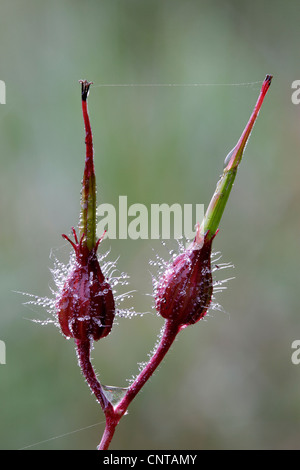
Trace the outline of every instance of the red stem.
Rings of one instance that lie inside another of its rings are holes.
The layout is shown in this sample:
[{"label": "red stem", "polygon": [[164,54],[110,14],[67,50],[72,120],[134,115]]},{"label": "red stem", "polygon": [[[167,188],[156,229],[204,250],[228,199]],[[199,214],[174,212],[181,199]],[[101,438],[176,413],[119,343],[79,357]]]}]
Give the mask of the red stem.
[{"label": "red stem", "polygon": [[87,97],[89,92],[89,88],[92,83],[85,80],[80,82],[82,86],[82,109],[85,128],[86,135],[85,137],[86,151],[85,168],[84,173],[84,177],[87,178],[94,174],[93,150],[93,145],[92,132],[88,113],[87,104]]},{"label": "red stem", "polygon": [[182,326],[170,320],[166,321],[163,334],[159,344],[154,354],[148,363],[132,384],[121,401],[114,410],[110,410],[106,415],[106,427],[101,441],[98,447],[98,450],[106,450],[108,449],[115,431],[116,427],[132,401],[155,371],[169,350]]},{"label": "red stem", "polygon": [[113,407],[109,401],[106,397],[103,391],[100,383],[97,378],[90,360],[90,355],[91,345],[89,340],[75,340],[77,348],[77,352],[79,365],[84,376],[91,390],[95,395],[97,400],[100,404],[105,414],[110,413],[108,412],[113,411]]},{"label": "red stem", "polygon": [[237,144],[233,150],[232,154],[228,163],[226,167],[227,170],[235,168],[239,165],[245,147],[256,120],[267,92],[271,84],[273,76],[267,74],[264,81],[258,98],[251,116]]}]

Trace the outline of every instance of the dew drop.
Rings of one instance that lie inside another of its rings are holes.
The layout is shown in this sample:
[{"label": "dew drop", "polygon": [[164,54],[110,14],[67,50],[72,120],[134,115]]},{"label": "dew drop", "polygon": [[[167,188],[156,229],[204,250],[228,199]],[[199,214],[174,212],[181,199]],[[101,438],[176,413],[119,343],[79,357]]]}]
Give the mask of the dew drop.
[{"label": "dew drop", "polygon": [[127,391],[127,389],[128,388],[103,385],[102,384],[102,388],[104,393],[106,397],[111,403],[114,407],[118,405],[125,395]]}]

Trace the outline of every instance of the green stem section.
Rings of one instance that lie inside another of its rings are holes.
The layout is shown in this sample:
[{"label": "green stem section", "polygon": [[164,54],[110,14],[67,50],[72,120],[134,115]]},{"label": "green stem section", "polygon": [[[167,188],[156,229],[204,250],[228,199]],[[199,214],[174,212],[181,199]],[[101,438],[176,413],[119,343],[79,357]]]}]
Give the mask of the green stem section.
[{"label": "green stem section", "polygon": [[209,231],[208,237],[212,238],[216,233],[234,182],[237,172],[238,166],[241,161],[246,144],[249,138],[255,122],[258,116],[261,107],[272,80],[272,75],[267,75],[264,81],[257,101],[251,116],[237,144],[225,159],[225,166],[223,174],[217,184],[215,192],[209,204],[203,221],[200,228],[200,233],[203,234]]},{"label": "green stem section", "polygon": [[96,183],[94,167],[93,144],[92,134],[87,105],[87,98],[91,82],[84,81],[80,81],[81,85],[82,109],[86,135],[85,136],[86,153],[84,173],[82,182],[81,207],[79,225],[79,239],[84,234],[83,244],[90,250],[95,247],[96,241]]}]

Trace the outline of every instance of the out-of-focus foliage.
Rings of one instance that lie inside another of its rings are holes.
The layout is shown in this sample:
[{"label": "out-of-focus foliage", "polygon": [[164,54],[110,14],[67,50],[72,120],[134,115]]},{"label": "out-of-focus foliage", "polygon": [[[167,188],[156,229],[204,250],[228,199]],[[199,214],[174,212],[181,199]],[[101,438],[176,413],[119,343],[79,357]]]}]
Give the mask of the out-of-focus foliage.
[{"label": "out-of-focus foliage", "polygon": [[[267,72],[275,77],[246,150],[214,247],[223,254],[222,261],[232,261],[236,269],[219,272],[218,276],[236,277],[217,298],[226,312],[213,311],[207,320],[183,331],[162,366],[133,403],[116,433],[111,449],[300,448],[300,367],[291,363],[291,342],[300,338],[299,296],[299,174],[300,170],[299,107],[291,103],[291,82],[299,78],[299,1],[163,1],[114,0],[81,2],[75,0],[43,2],[2,0],[0,8],[0,79],[6,81],[6,105],[0,105],[0,228],[1,294],[0,339],[6,343],[7,365],[0,365],[0,446],[4,449],[17,449],[47,440],[31,449],[95,449],[105,425],[102,414],[80,374],[72,341],[67,342],[53,326],[43,327],[28,320],[43,317],[44,311],[23,306],[18,290],[44,296],[50,295],[52,255],[67,260],[69,249],[59,235],[77,224],[84,156],[84,138],[78,79],[93,80],[89,104],[95,146],[98,201],[117,205],[119,195],[127,195],[129,205],[138,202],[150,207],[153,203],[208,204],[226,156],[236,142],[252,110],[261,84],[238,85],[263,80]],[[148,263],[158,253],[165,258],[176,243],[171,241],[165,248],[158,240],[127,240],[104,241],[101,250],[111,249],[112,260],[119,256],[119,268],[132,276],[130,288],[137,291],[131,304],[145,316],[119,320],[111,335],[94,346],[93,359],[101,380],[108,385],[125,386],[153,346],[162,323],[153,310],[151,273],[156,269]],[[205,83],[211,86],[187,87],[100,87],[96,85],[118,83]],[[50,439],[95,424],[87,429],[54,439]]]}]

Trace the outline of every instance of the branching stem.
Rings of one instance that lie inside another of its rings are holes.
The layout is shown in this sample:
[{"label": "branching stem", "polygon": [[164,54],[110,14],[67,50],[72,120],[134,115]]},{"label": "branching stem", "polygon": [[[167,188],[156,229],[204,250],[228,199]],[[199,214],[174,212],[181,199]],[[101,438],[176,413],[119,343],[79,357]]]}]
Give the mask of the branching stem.
[{"label": "branching stem", "polygon": [[[90,360],[91,344],[90,339],[75,340],[77,349],[79,365],[88,384],[101,406],[106,418],[106,426],[98,450],[108,450],[118,424],[126,412],[130,404],[155,371],[171,347],[183,325],[180,321],[180,316],[172,315],[167,317],[162,336],[156,349],[149,361],[127,390],[123,398],[114,407],[97,378]],[[201,226],[197,228],[196,242],[200,241],[200,233],[208,233],[211,240],[215,236],[235,178],[238,166],[240,162],[248,139],[272,80],[272,76],[267,75],[263,83],[261,91],[251,116],[240,139],[235,147],[228,155],[225,161],[225,167],[207,211]],[[96,248],[96,186],[94,170],[92,134],[87,109],[87,97],[91,82],[81,81],[82,89],[82,105],[86,134],[86,157],[82,193],[80,225],[80,238],[86,245],[89,250]],[[78,241],[75,232],[74,236],[77,244]]]},{"label": "branching stem", "polygon": [[147,364],[128,389],[122,400],[114,407],[106,397],[101,385],[97,378],[90,360],[90,348],[91,346],[89,341],[76,341],[77,350],[79,365],[86,380],[91,390],[95,395],[103,410],[106,418],[106,425],[98,450],[107,450],[109,447],[117,426],[119,422],[126,412],[130,404],[155,371],[169,350],[181,328],[176,322],[169,320],[165,322],[163,334],[157,347],[153,355]]}]

